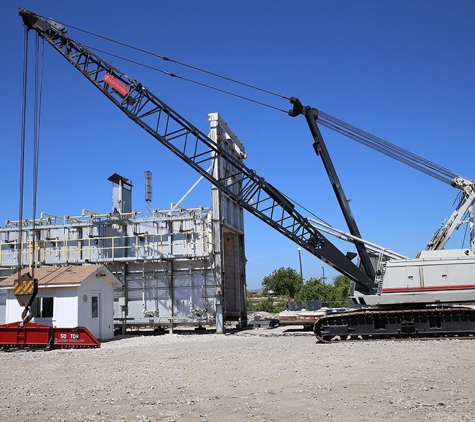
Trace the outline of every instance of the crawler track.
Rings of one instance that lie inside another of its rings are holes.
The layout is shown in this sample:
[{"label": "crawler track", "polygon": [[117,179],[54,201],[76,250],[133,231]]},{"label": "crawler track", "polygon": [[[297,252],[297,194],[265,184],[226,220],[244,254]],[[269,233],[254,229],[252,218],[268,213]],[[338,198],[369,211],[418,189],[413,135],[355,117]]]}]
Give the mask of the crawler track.
[{"label": "crawler track", "polygon": [[475,335],[475,309],[471,308],[453,307],[455,308],[437,308],[406,310],[361,310],[343,313],[326,315],[318,320],[314,326],[314,333],[319,341],[326,342],[336,338],[341,340],[370,339],[399,338],[418,338]]}]

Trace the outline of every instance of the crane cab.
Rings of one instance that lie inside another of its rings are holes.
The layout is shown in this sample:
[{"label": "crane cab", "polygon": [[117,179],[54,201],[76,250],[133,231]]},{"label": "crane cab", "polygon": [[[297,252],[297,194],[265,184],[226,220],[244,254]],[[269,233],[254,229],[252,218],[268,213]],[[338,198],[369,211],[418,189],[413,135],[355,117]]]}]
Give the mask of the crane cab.
[{"label": "crane cab", "polygon": [[387,261],[383,268],[382,282],[378,289],[377,295],[364,297],[367,305],[427,304],[475,302],[475,255],[470,249],[454,249],[450,250],[432,250],[420,252],[416,258],[392,260]]}]

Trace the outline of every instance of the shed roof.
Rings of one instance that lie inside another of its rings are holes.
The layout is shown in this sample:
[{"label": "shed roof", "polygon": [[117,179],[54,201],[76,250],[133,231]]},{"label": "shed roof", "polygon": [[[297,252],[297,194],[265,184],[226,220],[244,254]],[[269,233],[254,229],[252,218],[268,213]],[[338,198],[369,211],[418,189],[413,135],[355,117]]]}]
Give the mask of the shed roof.
[{"label": "shed roof", "polygon": [[[34,276],[38,281],[38,285],[44,287],[62,285],[80,285],[82,282],[95,273],[98,275],[103,273],[114,285],[120,283],[104,265],[82,265],[80,266],[43,267],[34,269]],[[18,278],[19,273],[17,272],[0,282],[0,288],[13,288],[14,281]],[[30,269],[23,269],[22,274],[30,273],[33,277],[33,271]]]}]

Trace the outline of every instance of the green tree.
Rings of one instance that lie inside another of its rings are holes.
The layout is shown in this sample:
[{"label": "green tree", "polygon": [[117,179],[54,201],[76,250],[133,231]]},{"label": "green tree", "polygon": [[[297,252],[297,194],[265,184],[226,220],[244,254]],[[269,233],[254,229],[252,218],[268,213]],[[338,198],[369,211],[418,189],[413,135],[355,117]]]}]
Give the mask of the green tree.
[{"label": "green tree", "polygon": [[287,303],[286,299],[282,297],[277,297],[253,296],[247,293],[247,308],[248,312],[256,312],[260,311],[272,313],[277,313],[282,311],[286,309]]},{"label": "green tree", "polygon": [[268,297],[265,299],[256,306],[256,310],[258,311],[262,311],[270,313],[278,313],[286,309],[286,301],[283,299],[279,299],[275,301],[272,297]]},{"label": "green tree", "polygon": [[296,296],[296,300],[304,302],[306,301],[315,300],[328,301],[332,294],[332,286],[324,283],[320,277],[320,279],[314,278],[310,278],[304,286],[300,290]]},{"label": "green tree", "polygon": [[307,283],[301,288],[295,298],[297,300],[303,302],[313,300],[319,300],[325,303],[326,306],[338,307],[341,306],[346,306],[346,302],[351,290],[351,280],[345,276],[340,275],[333,278],[333,284],[325,284],[322,278],[317,279],[313,278],[309,279]]},{"label": "green tree", "polygon": [[332,298],[333,306],[337,307],[338,306],[345,306],[348,298],[351,292],[352,282],[349,278],[343,275],[339,275],[333,278]]},{"label": "green tree", "polygon": [[277,270],[275,270],[268,276],[264,277],[262,284],[264,288],[264,293],[268,295],[271,291],[275,295],[291,296],[293,299],[302,287],[300,276],[295,269],[288,267],[286,268],[282,267]]},{"label": "green tree", "polygon": [[251,295],[248,290],[247,292],[246,290],[246,307],[248,312],[252,312],[257,310],[255,302],[256,302],[256,296]]}]

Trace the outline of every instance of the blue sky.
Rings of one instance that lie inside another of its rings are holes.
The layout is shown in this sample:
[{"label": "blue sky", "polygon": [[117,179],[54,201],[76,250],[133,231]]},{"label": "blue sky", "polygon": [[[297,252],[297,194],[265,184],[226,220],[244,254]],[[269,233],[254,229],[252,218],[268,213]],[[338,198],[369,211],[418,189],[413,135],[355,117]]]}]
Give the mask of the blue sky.
[{"label": "blue sky", "polygon": [[[475,25],[475,3],[471,1],[316,1],[303,4],[281,1],[202,2],[186,0],[180,2],[144,1],[24,1],[1,2],[2,107],[0,130],[2,149],[0,226],[5,220],[18,218],[18,203],[23,51],[23,28],[16,9],[22,6],[54,19],[88,30],[288,96],[296,96],[302,101],[470,178],[475,178],[473,163],[473,116],[475,109],[474,55]],[[38,210],[61,215],[79,215],[84,208],[109,213],[111,205],[111,187],[106,178],[116,171],[134,182],[134,209],[145,212],[143,171],[152,170],[154,178],[154,208],[166,209],[194,183],[199,176],[113,107],[82,76],[50,47],[45,45],[45,60]],[[313,152],[311,136],[303,117],[293,118],[276,111],[224,95],[104,56],[107,60],[142,83],[184,117],[206,132],[208,112],[219,112],[242,141],[249,157],[246,164],[289,196],[332,225],[346,229],[323,166]],[[322,132],[364,238],[410,256],[423,249],[440,223],[448,216],[457,193],[453,188],[323,128]],[[262,278],[281,266],[298,268],[297,246],[251,215],[245,215],[248,287],[259,288]],[[167,71],[232,90],[283,109],[291,108],[286,101],[213,80],[181,67],[125,51],[72,30],[70,34],[80,42],[130,56]],[[210,186],[203,182],[182,205],[189,207],[210,204]],[[303,270],[305,279],[322,276],[322,263],[303,250]],[[27,179],[25,215],[31,217],[31,179]],[[465,228],[460,229],[450,246],[461,247]],[[333,277],[337,273],[325,266],[325,276]],[[334,241],[344,252],[352,246]]]}]

